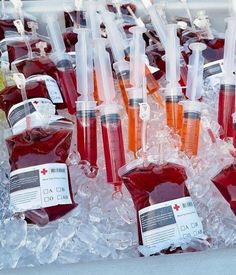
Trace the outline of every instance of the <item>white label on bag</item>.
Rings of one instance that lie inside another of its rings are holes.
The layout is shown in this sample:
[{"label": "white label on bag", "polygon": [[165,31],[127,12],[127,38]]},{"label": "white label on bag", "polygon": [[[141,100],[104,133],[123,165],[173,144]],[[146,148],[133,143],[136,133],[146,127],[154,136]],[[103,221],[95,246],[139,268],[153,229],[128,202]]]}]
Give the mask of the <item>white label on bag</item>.
[{"label": "white label on bag", "polygon": [[68,172],[66,164],[58,163],[52,163],[35,166],[33,166],[26,168],[18,169],[10,173],[10,199],[11,207],[14,212],[24,212],[24,211],[42,208],[54,206],[58,205],[71,204],[72,202],[70,195],[69,188]]},{"label": "white label on bag", "polygon": [[[20,102],[20,103],[13,105],[10,109],[8,115],[8,120],[11,126],[11,127],[16,126],[20,126],[21,123],[25,121],[25,102]],[[52,103],[49,99],[41,98],[35,98],[27,100],[30,114],[31,119],[37,119],[39,114],[39,113],[43,113],[45,112],[45,108],[44,110],[43,105],[48,104],[52,104]]]},{"label": "white label on bag", "polygon": [[162,247],[164,245],[163,249],[168,247],[172,244],[176,243],[180,240],[187,238],[195,237],[199,237],[203,236],[203,229],[201,221],[197,213],[192,201],[191,197],[185,197],[183,198],[177,199],[166,202],[161,203],[152,205],[148,207],[144,208],[139,211],[139,218],[143,243],[143,245],[150,247],[158,246]]},{"label": "white label on bag", "polygon": [[63,99],[59,88],[57,82],[52,78],[46,78],[45,81],[49,95],[51,99],[54,104],[61,103],[63,103]]},{"label": "white label on bag", "polygon": [[212,76],[221,76],[223,73],[223,58],[222,60],[218,60],[213,62],[207,63],[209,64],[204,65],[203,74],[203,78],[205,79]]}]

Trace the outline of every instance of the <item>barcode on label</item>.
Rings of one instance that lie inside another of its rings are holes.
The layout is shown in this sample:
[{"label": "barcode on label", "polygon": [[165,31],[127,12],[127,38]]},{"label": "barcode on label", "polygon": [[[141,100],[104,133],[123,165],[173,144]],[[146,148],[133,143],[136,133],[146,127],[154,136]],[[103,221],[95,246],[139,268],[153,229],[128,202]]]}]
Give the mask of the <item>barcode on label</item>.
[{"label": "barcode on label", "polygon": [[51,171],[51,173],[64,173],[67,171],[63,168],[52,168]]},{"label": "barcode on label", "polygon": [[183,203],[182,206],[184,208],[193,207],[193,203],[191,202],[186,202],[188,203]]}]

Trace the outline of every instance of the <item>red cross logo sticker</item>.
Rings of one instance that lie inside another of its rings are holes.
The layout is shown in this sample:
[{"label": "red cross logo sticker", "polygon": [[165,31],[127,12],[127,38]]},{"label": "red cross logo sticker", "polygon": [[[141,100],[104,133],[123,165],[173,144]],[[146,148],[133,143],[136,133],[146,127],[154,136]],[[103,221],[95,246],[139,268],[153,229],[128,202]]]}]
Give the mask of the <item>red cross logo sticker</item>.
[{"label": "red cross logo sticker", "polygon": [[44,176],[45,175],[47,174],[48,170],[44,168],[41,170],[41,172]]},{"label": "red cross logo sticker", "polygon": [[177,211],[179,211],[180,207],[178,204],[175,204],[173,208]]}]

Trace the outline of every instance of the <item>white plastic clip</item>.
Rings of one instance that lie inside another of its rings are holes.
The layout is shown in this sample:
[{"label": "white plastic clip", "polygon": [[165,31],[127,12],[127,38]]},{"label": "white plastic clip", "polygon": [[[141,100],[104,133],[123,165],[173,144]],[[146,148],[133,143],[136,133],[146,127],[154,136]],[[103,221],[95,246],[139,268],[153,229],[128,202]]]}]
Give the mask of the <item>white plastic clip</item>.
[{"label": "white plastic clip", "polygon": [[37,32],[38,28],[38,23],[33,21],[29,21],[28,23],[27,21],[27,25],[31,30],[31,31],[34,36]]},{"label": "white plastic clip", "polygon": [[18,89],[23,90],[21,89],[25,87],[25,85],[26,81],[24,75],[21,73],[14,73],[13,76],[13,78],[15,82]]},{"label": "white plastic clip", "polygon": [[209,20],[208,16],[207,16],[205,11],[203,10],[201,10],[197,12],[197,16],[194,21],[193,23],[199,28],[205,28],[210,23]]},{"label": "white plastic clip", "polygon": [[182,21],[178,21],[177,24],[180,29],[185,30],[187,29],[188,25],[186,22]]},{"label": "white plastic clip", "polygon": [[208,39],[213,39],[213,35],[211,30],[210,27],[211,25],[210,20],[205,10],[200,10],[199,12],[198,10],[197,16],[193,22],[195,26],[199,28],[200,29],[201,29],[205,30]]},{"label": "white plastic clip", "polygon": [[47,48],[47,43],[42,41],[41,41],[37,43],[36,44],[36,48],[40,50],[40,56],[45,57],[46,55],[45,49]]},{"label": "white plastic clip", "polygon": [[19,19],[15,20],[14,19],[13,23],[15,26],[19,34],[23,35],[25,30],[24,31],[24,26],[21,20]]},{"label": "white plastic clip", "polygon": [[5,72],[8,71],[9,71],[10,67],[10,63],[6,61],[4,61],[2,60],[0,64],[1,68],[1,70]]}]

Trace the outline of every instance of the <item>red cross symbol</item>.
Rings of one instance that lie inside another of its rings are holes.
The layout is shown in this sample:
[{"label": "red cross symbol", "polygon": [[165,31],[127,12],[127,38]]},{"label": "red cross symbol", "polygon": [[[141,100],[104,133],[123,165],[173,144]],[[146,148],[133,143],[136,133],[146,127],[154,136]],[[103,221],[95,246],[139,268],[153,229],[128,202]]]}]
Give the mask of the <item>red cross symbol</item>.
[{"label": "red cross symbol", "polygon": [[175,204],[173,208],[177,211],[179,211],[180,207],[178,204]]},{"label": "red cross symbol", "polygon": [[45,174],[49,171],[48,170],[47,171],[44,167],[41,171],[42,174],[45,175],[47,175]]},{"label": "red cross symbol", "polygon": [[36,104],[40,103],[39,102],[35,100],[33,103]]}]

